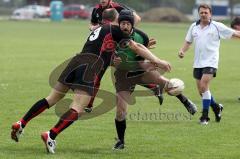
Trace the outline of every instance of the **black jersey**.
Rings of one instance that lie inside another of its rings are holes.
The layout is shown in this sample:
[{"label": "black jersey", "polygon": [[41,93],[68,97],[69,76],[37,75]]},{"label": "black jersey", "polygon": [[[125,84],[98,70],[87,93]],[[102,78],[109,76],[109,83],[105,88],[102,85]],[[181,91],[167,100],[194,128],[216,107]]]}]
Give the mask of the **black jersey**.
[{"label": "black jersey", "polygon": [[78,54],[71,59],[68,64],[62,72],[58,80],[61,83],[68,86],[73,89],[77,88],[85,91],[91,95],[95,94],[94,93],[94,88],[96,81],[101,79],[111,62],[112,56],[114,52],[116,47],[116,43],[119,43],[123,39],[127,38],[123,34],[119,27],[108,24],[109,25],[104,25],[91,32],[80,54]]},{"label": "black jersey", "polygon": [[[91,17],[91,23],[94,24],[101,24],[102,22],[102,14],[105,8],[101,8],[103,7],[99,4],[93,9]],[[111,2],[110,6],[107,8],[115,8],[119,14],[122,11],[120,10],[127,9],[131,9],[126,6],[125,5],[114,2]]]},{"label": "black jersey", "polygon": [[116,26],[108,24],[109,25],[104,25],[91,32],[81,52],[82,54],[87,53],[93,54],[98,56],[101,57],[104,62],[104,65],[107,66],[110,64],[111,60],[111,58],[116,48],[116,44],[120,42],[123,39],[129,38],[124,36],[124,35],[118,26]]}]

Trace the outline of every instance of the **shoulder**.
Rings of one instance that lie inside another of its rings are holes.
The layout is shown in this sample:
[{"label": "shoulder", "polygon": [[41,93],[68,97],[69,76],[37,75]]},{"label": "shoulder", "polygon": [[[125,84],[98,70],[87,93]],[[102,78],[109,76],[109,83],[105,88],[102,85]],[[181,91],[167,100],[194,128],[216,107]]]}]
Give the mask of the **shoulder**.
[{"label": "shoulder", "polygon": [[148,39],[148,35],[139,29],[135,28],[134,27],[134,32],[138,34],[144,38],[147,37]]},{"label": "shoulder", "polygon": [[211,23],[213,27],[215,27],[218,31],[222,31],[230,29],[229,27],[228,27],[224,24],[220,22],[215,21],[211,21],[213,22]]},{"label": "shoulder", "polygon": [[223,23],[212,20],[212,22],[211,23],[215,25],[222,25]]},{"label": "shoulder", "polygon": [[137,34],[141,37],[143,41],[143,45],[146,46],[147,46],[149,42],[149,38],[147,34],[142,31],[138,29],[134,29],[135,34]]},{"label": "shoulder", "polygon": [[189,33],[193,31],[195,27],[196,28],[199,24],[198,20],[197,22],[193,22],[189,27],[188,31]]},{"label": "shoulder", "polygon": [[111,6],[119,11],[120,10],[121,12],[122,9],[126,9],[131,10],[129,7],[121,3],[119,3],[113,2],[111,5]]},{"label": "shoulder", "polygon": [[112,2],[111,5],[113,8],[118,7],[122,7],[122,4],[116,2]]},{"label": "shoulder", "polygon": [[214,21],[213,21],[210,23],[216,27],[226,27],[226,25],[220,22]]},{"label": "shoulder", "polygon": [[200,24],[197,20],[196,22],[193,22],[190,26],[190,28],[192,28]]}]

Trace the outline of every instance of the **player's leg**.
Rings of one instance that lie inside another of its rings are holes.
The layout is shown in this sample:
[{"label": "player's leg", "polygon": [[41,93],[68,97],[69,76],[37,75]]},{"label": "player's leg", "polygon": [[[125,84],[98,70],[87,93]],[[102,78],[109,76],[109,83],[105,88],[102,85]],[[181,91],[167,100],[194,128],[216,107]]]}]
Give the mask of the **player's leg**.
[{"label": "player's leg", "polygon": [[165,88],[165,86],[169,81],[170,80],[165,77],[161,75],[160,75],[158,71],[152,71],[144,73],[144,76],[143,74],[141,79],[144,85],[145,84],[150,84],[152,83],[157,84],[164,88]]},{"label": "player's leg", "polygon": [[[215,120],[216,122],[220,122],[221,118],[221,113],[223,109],[223,106],[220,104],[216,103],[212,94],[211,93],[209,88],[210,82],[216,75],[216,71],[218,71],[214,68],[208,67],[202,69],[202,76],[200,80],[197,80],[197,82],[199,93],[201,93],[203,105],[203,114],[201,118],[200,117],[200,122],[208,124],[204,120],[209,120],[208,116],[209,106],[211,106],[214,112],[215,116]],[[201,122],[201,120],[202,118],[203,120],[203,122]],[[207,119],[204,119],[205,118]]]},{"label": "player's leg", "polygon": [[[159,100],[160,105],[162,105],[163,101],[163,87],[161,85],[155,84],[145,84],[141,85],[140,83],[140,85],[149,89],[153,91],[154,94]],[[156,66],[151,63],[147,61],[141,61],[138,63],[139,65],[138,67],[146,72],[156,71]]]},{"label": "player's leg", "polygon": [[199,91],[202,95],[202,116],[200,118],[200,123],[203,124],[208,124],[209,118],[208,114],[210,105],[211,105],[211,93],[209,88],[211,80],[213,79],[213,75],[211,74],[203,74],[201,80],[199,81],[197,80],[198,87]]},{"label": "player's leg", "polygon": [[92,112],[93,108],[93,104],[99,89],[100,85],[100,80],[97,80],[95,84],[94,85],[94,92],[93,96],[92,96],[90,101],[88,105],[86,105],[88,106],[84,108],[85,112],[89,113]]},{"label": "player's leg", "polygon": [[197,107],[191,100],[181,93],[182,94],[177,95],[176,97],[184,106],[190,114],[194,115],[197,111]]},{"label": "player's leg", "polygon": [[55,153],[56,142],[55,139],[61,132],[72,124],[81,116],[84,111],[84,107],[88,104],[91,98],[91,96],[86,92],[81,90],[75,89],[74,92],[73,103],[72,101],[71,107],[67,112],[62,115],[56,125],[53,127],[48,131],[41,134],[42,140],[44,141],[46,148],[47,151],[51,153]]},{"label": "player's leg", "polygon": [[23,132],[23,129],[27,124],[32,119],[40,114],[48,108],[52,107],[54,105],[65,96],[65,94],[69,89],[70,88],[58,82],[55,86],[55,87],[47,97],[40,100],[36,102],[20,120],[12,125],[12,127],[11,138],[17,142],[18,142],[20,137]]},{"label": "player's leg", "polygon": [[[143,77],[143,82],[154,82],[158,84],[163,88],[165,87],[165,86],[169,81],[170,80],[165,77],[160,75],[158,71],[150,71],[152,72],[147,72]],[[181,95],[176,96],[180,101],[181,102],[182,102],[184,106],[187,110],[188,112],[192,114],[192,115],[196,113],[197,109],[196,105],[190,100],[185,96],[183,94],[179,94]]]},{"label": "player's leg", "polygon": [[130,100],[130,96],[131,96],[129,91],[121,91],[117,93],[117,104],[116,113],[115,124],[118,137],[118,140],[114,146],[113,149],[123,149],[124,147],[124,141],[126,126],[126,118],[128,102]]},{"label": "player's leg", "polygon": [[155,84],[149,84],[145,85],[140,85],[151,90],[152,92],[153,90],[154,95],[158,98],[160,105],[162,105],[164,97],[163,99],[163,87],[159,85]]}]

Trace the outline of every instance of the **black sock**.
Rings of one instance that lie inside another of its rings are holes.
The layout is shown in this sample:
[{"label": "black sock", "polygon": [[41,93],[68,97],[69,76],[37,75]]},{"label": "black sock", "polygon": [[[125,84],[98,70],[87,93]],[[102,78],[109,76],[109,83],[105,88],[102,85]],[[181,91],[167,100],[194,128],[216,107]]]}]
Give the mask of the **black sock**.
[{"label": "black sock", "polygon": [[207,109],[203,109],[202,114],[202,118],[208,118],[208,114],[209,110]]},{"label": "black sock", "polygon": [[187,98],[182,94],[180,94],[176,96],[183,104],[187,101]]},{"label": "black sock", "polygon": [[126,120],[125,119],[122,121],[118,121],[116,118],[115,120],[115,124],[118,136],[118,139],[124,143],[124,139],[126,127]]},{"label": "black sock", "polygon": [[46,109],[49,108],[49,105],[46,99],[44,99],[46,98],[42,99],[35,103],[25,115],[20,121],[21,121],[22,125],[23,129],[29,121],[41,113]]},{"label": "black sock", "polygon": [[54,140],[58,134],[62,132],[62,131],[68,127],[75,121],[78,119],[78,113],[77,111],[73,109],[69,109],[65,114],[63,114],[58,122],[50,131],[50,138]]}]

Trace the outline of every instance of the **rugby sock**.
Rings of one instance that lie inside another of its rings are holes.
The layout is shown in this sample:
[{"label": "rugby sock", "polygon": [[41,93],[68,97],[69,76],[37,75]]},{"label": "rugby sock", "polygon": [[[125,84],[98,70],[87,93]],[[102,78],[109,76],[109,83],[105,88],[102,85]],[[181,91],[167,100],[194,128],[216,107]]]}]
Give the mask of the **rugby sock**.
[{"label": "rugby sock", "polygon": [[187,97],[186,97],[182,94],[180,94],[176,96],[183,104],[187,101]]},{"label": "rugby sock", "polygon": [[215,107],[218,106],[218,103],[216,103],[213,96],[211,96],[211,104],[210,104],[213,109]]},{"label": "rugby sock", "polygon": [[46,98],[42,99],[35,103],[25,115],[20,121],[22,125],[23,129],[26,126],[29,121],[41,113],[46,109],[49,108],[49,105],[46,99],[44,99]]},{"label": "rugby sock", "polygon": [[73,109],[69,109],[65,114],[63,114],[58,122],[50,131],[50,138],[54,140],[58,134],[62,132],[63,130],[69,126],[75,121],[78,119],[78,113],[77,111]]},{"label": "rugby sock", "polygon": [[162,88],[159,88],[162,86],[154,84],[149,84],[147,85],[140,85],[142,86],[149,89],[153,91],[155,96],[158,96],[162,94]]},{"label": "rugby sock", "polygon": [[115,121],[116,130],[117,130],[118,139],[124,143],[124,139],[126,127],[126,120],[125,119],[122,121],[118,121],[116,118]]},{"label": "rugby sock", "polygon": [[209,110],[209,107],[211,103],[211,93],[209,90],[203,93],[202,94],[202,100],[203,110]]},{"label": "rugby sock", "polygon": [[156,88],[157,85],[155,84],[149,84],[145,85],[141,85],[149,89],[153,89]]}]

